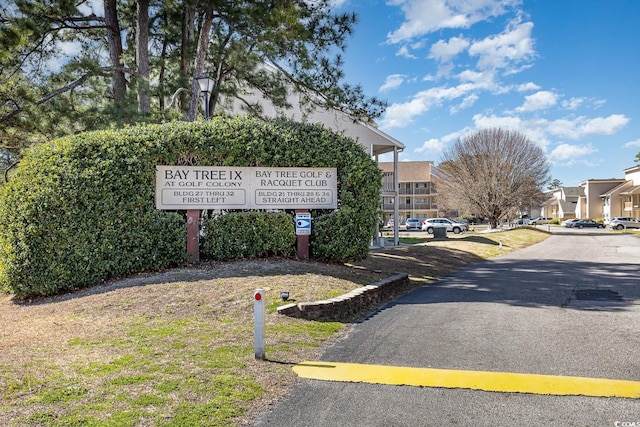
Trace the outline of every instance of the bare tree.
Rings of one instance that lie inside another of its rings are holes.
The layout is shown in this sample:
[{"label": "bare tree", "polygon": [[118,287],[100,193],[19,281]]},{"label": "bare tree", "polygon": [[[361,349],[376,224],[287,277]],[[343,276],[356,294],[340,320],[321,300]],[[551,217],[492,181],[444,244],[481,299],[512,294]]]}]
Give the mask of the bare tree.
[{"label": "bare tree", "polygon": [[452,148],[444,151],[442,156],[443,160],[439,165],[438,188],[439,205],[443,207],[457,207],[488,218],[491,227],[495,228],[503,217],[511,210],[541,204],[546,198],[542,188],[549,180],[549,164],[543,150],[520,133],[497,128],[482,130],[459,139]]}]

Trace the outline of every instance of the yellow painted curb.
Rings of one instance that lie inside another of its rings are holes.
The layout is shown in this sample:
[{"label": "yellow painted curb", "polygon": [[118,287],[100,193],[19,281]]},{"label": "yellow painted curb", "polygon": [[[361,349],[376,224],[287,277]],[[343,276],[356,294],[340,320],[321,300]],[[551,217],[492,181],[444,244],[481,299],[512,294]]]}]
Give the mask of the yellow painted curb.
[{"label": "yellow painted curb", "polygon": [[299,377],[305,378],[332,381],[353,382],[428,387],[457,388],[499,392],[543,394],[544,395],[578,395],[602,397],[640,398],[640,382],[632,381],[579,377],[543,375],[516,373],[419,368],[327,362],[306,361],[295,365],[293,369]]}]

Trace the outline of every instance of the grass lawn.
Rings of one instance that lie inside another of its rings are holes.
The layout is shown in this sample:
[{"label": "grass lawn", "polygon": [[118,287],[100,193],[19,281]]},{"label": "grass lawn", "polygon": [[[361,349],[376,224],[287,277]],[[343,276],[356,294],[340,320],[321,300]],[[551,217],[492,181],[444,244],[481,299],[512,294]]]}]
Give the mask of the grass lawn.
[{"label": "grass lawn", "polygon": [[[0,426],[239,426],[247,422],[251,408],[263,408],[277,400],[296,379],[290,366],[300,361],[317,357],[321,349],[343,334],[351,322],[324,322],[295,319],[276,314],[280,291],[288,290],[293,300],[299,302],[327,299],[379,280],[399,271],[408,273],[416,286],[425,284],[441,275],[473,262],[515,250],[544,240],[549,235],[539,230],[522,228],[498,233],[466,233],[443,240],[410,237],[403,246],[372,251],[365,261],[342,265],[276,259],[204,264],[198,267],[171,270],[160,274],[143,274],[69,294],[29,301],[18,301],[7,295],[0,295]],[[268,309],[266,320],[266,361],[256,360],[253,353],[253,290],[265,289]]]}]

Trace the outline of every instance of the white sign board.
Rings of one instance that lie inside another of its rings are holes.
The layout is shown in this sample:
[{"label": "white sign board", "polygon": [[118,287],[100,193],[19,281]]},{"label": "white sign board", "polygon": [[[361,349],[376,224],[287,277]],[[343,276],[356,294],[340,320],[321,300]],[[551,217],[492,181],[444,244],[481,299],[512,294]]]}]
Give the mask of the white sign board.
[{"label": "white sign board", "polygon": [[296,213],[296,235],[311,235],[311,213]]},{"label": "white sign board", "polygon": [[257,167],[191,166],[156,166],[156,208],[166,210],[211,209],[337,209],[337,168],[279,168]]}]

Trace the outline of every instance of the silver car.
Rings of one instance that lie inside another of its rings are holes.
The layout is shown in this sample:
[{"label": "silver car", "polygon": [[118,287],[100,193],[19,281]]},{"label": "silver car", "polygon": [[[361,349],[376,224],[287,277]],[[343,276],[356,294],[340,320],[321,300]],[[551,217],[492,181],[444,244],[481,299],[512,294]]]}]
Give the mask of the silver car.
[{"label": "silver car", "polygon": [[406,220],[406,230],[417,229],[415,230],[420,230],[422,224],[420,220],[414,218],[410,218]]},{"label": "silver car", "polygon": [[537,217],[530,220],[530,224],[532,225],[549,224],[552,220],[552,218],[542,217]]},{"label": "silver car", "polygon": [[614,217],[610,220],[609,224],[611,228],[617,230],[621,230],[627,228],[640,228],[640,223],[637,218],[629,217]]}]

